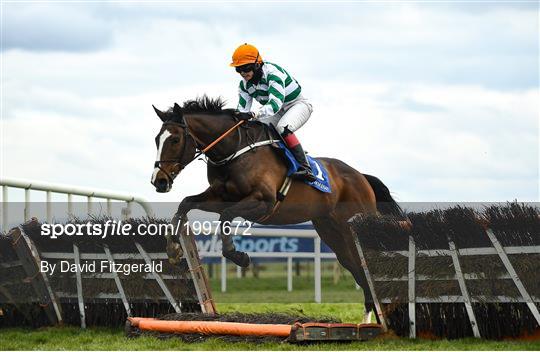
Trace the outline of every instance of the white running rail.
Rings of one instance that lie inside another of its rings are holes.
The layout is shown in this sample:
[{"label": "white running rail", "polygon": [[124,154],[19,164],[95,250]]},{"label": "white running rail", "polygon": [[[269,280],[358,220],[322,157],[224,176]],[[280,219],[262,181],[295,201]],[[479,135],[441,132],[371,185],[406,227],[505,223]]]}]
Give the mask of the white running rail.
[{"label": "white running rail", "polygon": [[[52,220],[51,193],[67,194],[68,213],[72,213],[72,196],[86,196],[88,213],[92,211],[92,198],[106,199],[107,203],[107,214],[110,215],[112,210],[111,201],[113,200],[126,202],[129,214],[132,203],[138,203],[145,211],[147,216],[154,216],[153,211],[149,203],[141,197],[109,191],[97,190],[79,187],[54,184],[25,180],[2,178],[0,182],[2,189],[2,231],[8,231],[8,188],[16,188],[25,190],[24,222],[30,220],[30,190],[46,192],[46,216],[48,221]],[[321,241],[314,229],[282,229],[258,227],[254,227],[249,230],[255,236],[267,236],[312,238],[314,242],[314,252],[299,253],[295,252],[270,252],[266,253],[250,252],[250,256],[257,258],[282,258],[287,259],[287,282],[288,292],[293,290],[292,276],[293,258],[312,259],[314,263],[314,300],[318,303],[322,302],[321,277],[321,259],[336,259],[335,253],[321,253]],[[213,257],[222,258],[222,269],[226,274],[222,276],[221,289],[224,293],[227,287],[226,262],[220,253],[208,252],[200,252],[201,257]]]},{"label": "white running rail", "polygon": [[67,194],[68,213],[72,213],[72,196],[86,196],[88,212],[90,213],[92,209],[92,198],[98,198],[105,199],[107,203],[107,214],[111,216],[112,208],[111,200],[126,202],[128,211],[130,214],[132,203],[136,203],[141,206],[149,217],[153,216],[153,211],[149,203],[141,197],[120,193],[108,191],[91,189],[73,186],[69,186],[33,181],[3,178],[0,181],[2,188],[2,231],[8,231],[8,188],[16,188],[25,190],[25,195],[24,222],[30,220],[30,191],[46,191],[46,215],[48,221],[52,221],[51,193]]}]

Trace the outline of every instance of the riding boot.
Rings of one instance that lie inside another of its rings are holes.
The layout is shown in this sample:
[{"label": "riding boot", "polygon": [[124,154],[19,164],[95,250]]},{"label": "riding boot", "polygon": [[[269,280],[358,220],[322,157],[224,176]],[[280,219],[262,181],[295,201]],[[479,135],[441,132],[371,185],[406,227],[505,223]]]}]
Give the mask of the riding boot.
[{"label": "riding boot", "polygon": [[296,178],[304,179],[309,182],[313,182],[318,178],[313,174],[305,153],[300,143],[298,144],[291,148],[290,149],[296,159],[300,165],[299,169],[295,172],[292,176]]},{"label": "riding boot", "polygon": [[292,176],[296,178],[307,180],[309,182],[314,182],[317,178],[313,174],[305,153],[300,143],[294,133],[290,130],[288,125],[283,128],[281,135],[283,140],[297,161],[301,165],[298,169]]}]

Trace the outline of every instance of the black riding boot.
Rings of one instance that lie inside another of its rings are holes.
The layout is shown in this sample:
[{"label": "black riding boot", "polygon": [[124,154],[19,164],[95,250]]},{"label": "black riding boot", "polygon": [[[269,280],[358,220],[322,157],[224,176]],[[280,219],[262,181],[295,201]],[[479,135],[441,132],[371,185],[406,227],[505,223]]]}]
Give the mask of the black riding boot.
[{"label": "black riding boot", "polygon": [[313,182],[317,179],[314,174],[313,174],[305,153],[300,143],[290,149],[296,159],[300,165],[300,168],[292,175],[293,177],[307,180],[309,182]]}]

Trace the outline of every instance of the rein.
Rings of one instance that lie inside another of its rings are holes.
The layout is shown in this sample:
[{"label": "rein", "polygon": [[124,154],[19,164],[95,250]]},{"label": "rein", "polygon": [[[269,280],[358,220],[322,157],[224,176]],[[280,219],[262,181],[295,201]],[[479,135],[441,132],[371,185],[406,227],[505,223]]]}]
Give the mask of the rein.
[{"label": "rein", "polygon": [[240,121],[228,130],[202,150],[200,153],[205,153],[213,147],[219,142],[223,139],[235,129],[245,122],[247,120],[240,120]]},{"label": "rein", "polygon": [[187,127],[185,123],[171,122],[165,122],[164,125],[178,125],[184,129],[184,142],[181,153],[179,158],[174,159],[156,160],[153,167],[157,168],[165,174],[170,182],[173,183],[173,178],[176,173],[170,174],[164,169],[161,167],[161,163],[172,163],[179,164],[180,168],[179,172],[192,162],[197,159],[200,155],[205,153],[214,147],[218,143],[246,121],[247,120],[241,120],[204,148],[196,153],[189,161],[185,162],[182,160],[185,153],[188,141],[188,137],[194,138],[189,134]]}]

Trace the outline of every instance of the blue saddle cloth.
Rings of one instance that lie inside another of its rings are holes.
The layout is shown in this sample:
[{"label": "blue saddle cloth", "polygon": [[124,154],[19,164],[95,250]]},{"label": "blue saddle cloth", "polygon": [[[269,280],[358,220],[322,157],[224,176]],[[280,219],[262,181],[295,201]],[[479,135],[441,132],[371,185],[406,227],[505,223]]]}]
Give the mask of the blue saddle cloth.
[{"label": "blue saddle cloth", "polygon": [[[318,179],[312,182],[304,181],[304,182],[318,190],[325,193],[331,193],[331,188],[327,171],[323,164],[319,161],[307,155],[307,158],[310,164],[312,172]],[[284,153],[287,160],[288,168],[288,176],[292,175],[292,174],[298,170],[300,166],[290,150],[286,147],[284,143],[280,141],[277,144]]]}]

